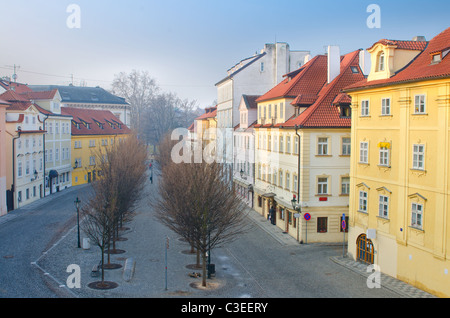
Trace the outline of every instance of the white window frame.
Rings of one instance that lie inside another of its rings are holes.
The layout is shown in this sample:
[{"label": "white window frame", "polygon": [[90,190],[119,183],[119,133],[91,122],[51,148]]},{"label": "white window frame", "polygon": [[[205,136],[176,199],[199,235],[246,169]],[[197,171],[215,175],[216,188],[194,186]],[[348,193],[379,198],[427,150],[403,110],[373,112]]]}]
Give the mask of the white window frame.
[{"label": "white window frame", "polygon": [[360,151],[359,162],[361,163],[368,164],[368,159],[369,147],[369,143],[367,142],[360,142]]},{"label": "white window frame", "polygon": [[317,152],[318,155],[328,155],[328,148],[329,150],[328,144],[329,138],[327,137],[318,137],[317,142],[318,145]]},{"label": "white window frame", "polygon": [[426,112],[426,95],[424,94],[418,94],[414,96],[414,113],[417,114],[425,114]]},{"label": "white window frame", "polygon": [[361,103],[361,117],[366,117],[370,115],[370,101],[368,100],[362,100]]},{"label": "white window frame", "polygon": [[386,116],[392,115],[391,114],[391,99],[389,98],[383,98],[381,101],[381,115]]},{"label": "white window frame", "polygon": [[328,184],[329,178],[327,177],[318,177],[317,180],[317,194],[320,195],[328,195]]},{"label": "white window frame", "polygon": [[[423,144],[413,144],[413,161],[412,168],[418,170],[424,170],[424,166],[425,162],[424,163],[425,157],[425,145]],[[422,148],[421,150],[419,149]]]},{"label": "white window frame", "polygon": [[350,177],[348,176],[343,176],[345,177],[341,177],[341,195],[349,195],[350,193]]},{"label": "white window frame", "polygon": [[389,216],[389,197],[384,195],[379,195],[379,217],[386,218],[386,220]]},{"label": "white window frame", "polygon": [[380,147],[379,150],[379,165],[389,167],[390,163],[390,149],[387,147]]},{"label": "white window frame", "polygon": [[[343,156],[347,156],[351,155],[351,137],[342,137],[341,142],[342,140],[342,154]],[[348,140],[348,142],[344,142],[344,140]]]},{"label": "white window frame", "polygon": [[359,193],[359,200],[358,211],[367,213],[368,194],[366,191],[360,190]]},{"label": "white window frame", "polygon": [[423,204],[413,202],[411,205],[411,226],[419,229],[423,229],[423,208],[424,208]]}]

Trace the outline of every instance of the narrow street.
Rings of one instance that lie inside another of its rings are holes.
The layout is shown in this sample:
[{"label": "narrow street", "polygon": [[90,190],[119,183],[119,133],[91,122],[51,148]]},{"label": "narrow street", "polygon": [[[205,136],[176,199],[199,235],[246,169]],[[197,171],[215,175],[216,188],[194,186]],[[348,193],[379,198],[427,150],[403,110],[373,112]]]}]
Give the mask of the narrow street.
[{"label": "narrow street", "polygon": [[[119,287],[109,290],[93,290],[86,285],[95,279],[90,276],[92,265],[98,263],[101,251],[93,245],[87,250],[77,248],[76,223],[76,212],[73,202],[78,194],[81,198],[87,191],[89,187],[73,188],[25,208],[12,212],[8,221],[0,221],[0,267],[0,297],[7,298],[23,297],[32,298],[80,297],[85,298],[106,297],[110,298],[133,297],[160,298],[180,297],[197,298],[209,297],[232,298],[304,298],[347,297],[370,298],[399,297],[396,293],[384,288],[372,289],[367,287],[365,278],[331,261],[330,257],[340,255],[343,246],[320,244],[283,244],[258,225],[254,218],[249,218],[251,229],[233,242],[212,252],[211,257],[216,269],[216,275],[207,281],[215,287],[205,290],[192,287],[192,283],[199,282],[200,278],[192,278],[187,275],[194,271],[188,266],[195,264],[196,256],[188,253],[190,246],[156,221],[147,204],[155,194],[157,178],[155,173],[153,184],[147,183],[146,191],[133,221],[128,224],[129,230],[122,234],[127,239],[117,243],[118,248],[125,250],[124,254],[111,255],[111,262],[122,264],[131,257],[136,263],[133,277],[129,282],[123,279],[123,269],[105,270],[105,279],[117,282]],[[81,269],[81,288],[68,289],[65,285],[68,276],[67,267],[71,264],[79,264]],[[167,279],[165,279],[165,244],[168,237],[171,244],[167,252]],[[273,231],[280,230],[273,227]]]}]

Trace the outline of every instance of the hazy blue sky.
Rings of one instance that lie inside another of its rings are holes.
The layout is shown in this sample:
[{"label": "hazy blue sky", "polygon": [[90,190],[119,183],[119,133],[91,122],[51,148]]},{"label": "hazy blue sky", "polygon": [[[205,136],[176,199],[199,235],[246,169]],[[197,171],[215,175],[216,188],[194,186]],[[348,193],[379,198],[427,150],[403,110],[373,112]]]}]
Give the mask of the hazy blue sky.
[{"label": "hazy blue sky", "polygon": [[[32,84],[68,84],[73,73],[75,85],[83,80],[90,86],[100,85],[108,90],[115,74],[122,71],[128,72],[133,69],[146,70],[153,76],[164,91],[174,91],[180,98],[196,99],[202,108],[208,106],[217,97],[214,84],[226,76],[226,70],[240,60],[260,51],[265,43],[288,42],[292,50],[309,50],[314,55],[323,53],[326,45],[339,45],[343,54],[361,48],[367,48],[382,38],[408,40],[417,35],[424,35],[428,40],[450,26],[450,1],[442,0],[414,1],[342,0],[338,1],[262,0],[166,0],[162,1],[136,0],[0,0],[0,76],[12,75],[11,65],[19,65],[17,81]],[[366,12],[368,4],[378,4],[381,10],[381,28],[369,28],[365,22],[371,13]],[[81,10],[81,27],[70,29],[65,22],[70,14],[65,11],[70,4],[77,4]]]}]

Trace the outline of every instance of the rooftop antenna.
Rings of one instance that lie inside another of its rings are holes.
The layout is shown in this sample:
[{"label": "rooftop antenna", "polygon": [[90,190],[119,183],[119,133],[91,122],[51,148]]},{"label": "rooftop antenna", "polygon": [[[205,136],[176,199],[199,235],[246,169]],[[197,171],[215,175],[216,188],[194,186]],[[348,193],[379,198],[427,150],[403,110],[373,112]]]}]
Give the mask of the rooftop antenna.
[{"label": "rooftop antenna", "polygon": [[17,74],[17,70],[21,67],[18,65],[14,64],[13,66],[7,65],[7,67],[12,67],[14,70],[14,72],[12,76],[13,82],[17,82],[18,75]]}]

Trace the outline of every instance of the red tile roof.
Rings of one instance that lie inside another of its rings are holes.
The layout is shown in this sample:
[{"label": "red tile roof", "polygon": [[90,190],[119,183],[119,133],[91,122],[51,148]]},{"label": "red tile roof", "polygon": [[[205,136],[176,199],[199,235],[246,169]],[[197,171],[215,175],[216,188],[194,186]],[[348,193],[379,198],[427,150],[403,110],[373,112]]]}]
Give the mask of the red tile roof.
[{"label": "red tile roof", "polygon": [[205,108],[205,113],[200,116],[195,119],[197,120],[201,120],[203,119],[212,118],[216,117],[217,111],[217,104],[216,106],[207,108]]},{"label": "red tile roof", "polygon": [[428,43],[427,41],[412,41],[396,40],[382,39],[375,43],[369,48],[367,49],[369,50],[379,43],[386,46],[396,46],[397,49],[412,50],[417,50],[421,51],[425,49],[425,48]]},{"label": "red tile roof", "polygon": [[[343,88],[353,83],[361,81],[364,77],[359,67],[359,56],[360,50],[358,50],[341,57],[341,72],[331,83],[324,85],[318,94],[316,101],[299,115],[290,119],[281,125],[284,127],[294,127],[296,124],[302,128],[324,128],[322,127],[332,128],[336,127],[343,128],[351,128],[351,119],[342,117],[340,115],[339,108],[332,104],[340,94]],[[359,71],[358,73],[354,73],[350,67],[357,67]],[[342,94],[339,98],[343,98]]]},{"label": "red tile roof", "polygon": [[31,88],[28,87],[27,84],[12,82],[4,80],[0,80],[0,86],[4,88],[6,90],[13,90],[18,93],[21,93],[31,91]]},{"label": "red tile roof", "polygon": [[61,115],[69,115],[73,117],[71,128],[72,135],[104,135],[127,134],[131,133],[131,130],[124,124],[111,112],[107,110],[99,110],[85,109],[66,107],[61,107]]},{"label": "red tile roof", "polygon": [[450,47],[450,28],[448,28],[428,42],[428,46],[408,65],[390,78],[386,79],[367,81],[367,79],[353,85],[346,86],[345,91],[350,91],[358,89],[396,84],[407,82],[423,80],[428,80],[445,77],[450,77],[450,53],[443,57],[440,63],[431,63],[431,54],[438,52],[442,52]]},{"label": "red tile roof", "polygon": [[327,55],[318,55],[312,59],[298,70],[285,75],[285,79],[280,83],[256,100],[258,103],[261,102],[281,98],[295,98],[301,94],[307,96],[316,95],[327,81]]},{"label": "red tile roof", "polygon": [[10,90],[6,91],[0,95],[0,99],[10,103],[10,105],[5,109],[8,111],[23,111],[29,108],[32,104],[29,100],[16,93],[17,92]]},{"label": "red tile roof", "polygon": [[46,91],[35,91],[23,92],[19,94],[24,97],[31,100],[44,100],[53,99],[55,95],[58,91],[57,89],[52,89],[54,90]]}]

